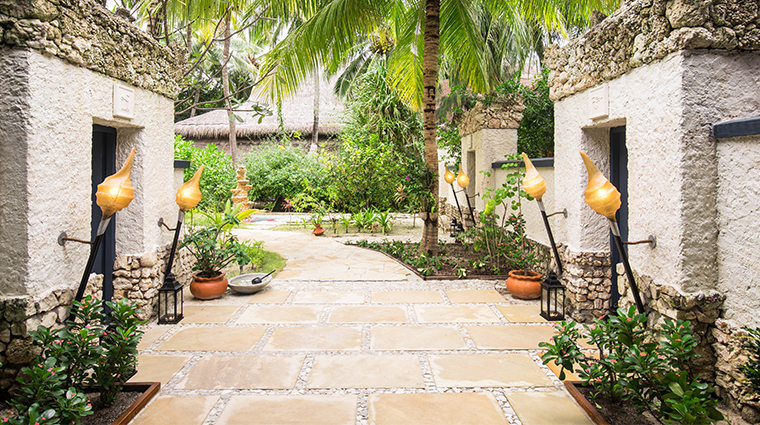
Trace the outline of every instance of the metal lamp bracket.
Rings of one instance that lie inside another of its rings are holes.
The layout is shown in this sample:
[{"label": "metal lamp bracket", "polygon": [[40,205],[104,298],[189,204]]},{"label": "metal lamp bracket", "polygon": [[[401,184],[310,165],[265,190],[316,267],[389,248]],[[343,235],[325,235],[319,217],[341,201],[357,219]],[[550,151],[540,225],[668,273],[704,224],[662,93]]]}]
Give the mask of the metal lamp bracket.
[{"label": "metal lamp bracket", "polygon": [[65,231],[60,233],[57,239],[57,241],[60,246],[65,246],[66,241],[72,241],[80,243],[92,245],[95,242],[83,240],[75,238],[71,238],[67,237],[67,233]]},{"label": "metal lamp bracket", "polygon": [[642,244],[647,243],[650,247],[651,248],[656,248],[657,245],[656,236],[652,235],[649,235],[647,240],[635,241],[624,241],[623,244],[630,245]]},{"label": "metal lamp bracket", "polygon": [[567,208],[565,208],[561,210],[550,214],[547,214],[547,218],[555,215],[562,214],[564,219],[568,217],[568,213]]},{"label": "metal lamp bracket", "polygon": [[163,218],[162,217],[158,220],[157,224],[159,228],[163,226],[164,227],[168,230],[170,231],[174,231],[177,229],[175,228],[173,229],[168,226],[165,222]]}]

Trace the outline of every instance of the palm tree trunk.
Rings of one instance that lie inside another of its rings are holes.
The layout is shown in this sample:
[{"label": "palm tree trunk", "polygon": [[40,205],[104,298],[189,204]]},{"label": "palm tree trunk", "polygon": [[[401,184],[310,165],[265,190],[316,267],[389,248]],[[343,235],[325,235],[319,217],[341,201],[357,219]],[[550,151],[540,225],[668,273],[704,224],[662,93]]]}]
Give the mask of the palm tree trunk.
[{"label": "palm tree trunk", "polygon": [[[423,106],[424,140],[425,151],[424,155],[426,166],[435,175],[432,185],[428,189],[432,194],[436,204],[427,206],[427,213],[438,206],[438,162],[435,113],[436,109],[436,99],[438,62],[440,0],[426,0],[424,36],[423,71]],[[435,256],[438,252],[438,214],[427,214],[424,223],[423,235],[420,245],[420,252]]]},{"label": "palm tree trunk", "polygon": [[319,69],[315,67],[314,74],[314,89],[313,112],[313,120],[312,141],[310,149],[310,153],[316,153],[318,145],[319,129],[319,114],[320,92],[320,86]]},{"label": "palm tree trunk", "polygon": [[231,34],[231,10],[225,15],[224,48],[223,46],[222,68],[222,77],[223,91],[229,124],[229,137],[230,151],[232,159],[233,167],[236,167],[238,163],[238,154],[236,136],[236,120],[233,113],[231,99],[230,100],[229,78],[228,63],[230,54]]}]

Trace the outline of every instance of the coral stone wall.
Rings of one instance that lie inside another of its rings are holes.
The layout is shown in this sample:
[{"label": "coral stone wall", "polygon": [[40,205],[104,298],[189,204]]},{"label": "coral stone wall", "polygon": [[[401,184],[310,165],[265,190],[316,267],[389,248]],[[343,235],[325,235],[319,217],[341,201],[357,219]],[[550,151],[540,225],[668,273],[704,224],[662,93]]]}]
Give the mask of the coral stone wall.
[{"label": "coral stone wall", "polygon": [[73,65],[94,71],[171,98],[176,98],[179,92],[179,82],[186,66],[182,49],[161,46],[147,34],[127,21],[116,16],[95,0],[36,0],[32,1],[13,1],[0,3],[0,43],[15,48],[31,49],[44,54],[58,57]]},{"label": "coral stone wall", "polygon": [[559,100],[621,76],[636,68],[661,61],[671,53],[692,49],[759,50],[760,46],[760,3],[756,0],[639,0],[626,2],[621,8],[581,37],[562,47],[552,46],[546,50],[546,63],[552,70],[549,81],[552,100]]}]

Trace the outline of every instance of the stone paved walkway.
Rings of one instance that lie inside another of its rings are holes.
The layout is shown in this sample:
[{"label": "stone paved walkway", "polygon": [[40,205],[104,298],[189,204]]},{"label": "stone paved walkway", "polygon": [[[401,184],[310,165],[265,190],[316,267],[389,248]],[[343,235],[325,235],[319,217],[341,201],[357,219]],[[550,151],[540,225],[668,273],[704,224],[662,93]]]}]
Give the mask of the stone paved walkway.
[{"label": "stone paved walkway", "polygon": [[140,344],[139,371],[132,381],[162,381],[162,391],[131,424],[234,425],[366,425],[489,425],[493,424],[570,425],[591,423],[549,369],[542,365],[537,353],[537,343],[548,339],[553,331],[538,315],[538,304],[503,297],[493,289],[493,281],[424,282],[382,254],[343,245],[336,240],[297,233],[262,230],[242,231],[241,236],[265,240],[267,247],[284,255],[289,263],[266,290],[254,295],[241,296],[227,293],[223,298],[205,302],[186,296],[185,319],[177,326],[151,326]]}]

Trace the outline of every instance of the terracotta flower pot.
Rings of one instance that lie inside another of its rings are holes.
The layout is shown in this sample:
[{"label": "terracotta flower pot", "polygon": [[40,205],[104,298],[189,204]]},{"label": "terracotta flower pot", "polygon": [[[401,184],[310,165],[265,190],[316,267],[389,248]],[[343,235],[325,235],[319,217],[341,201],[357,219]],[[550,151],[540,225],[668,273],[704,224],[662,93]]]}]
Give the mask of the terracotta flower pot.
[{"label": "terracotta flower pot", "polygon": [[506,286],[509,292],[515,297],[521,299],[538,299],[541,295],[541,284],[542,274],[536,272],[528,271],[526,276],[524,270],[513,270],[509,272],[509,276],[506,282]]},{"label": "terracotta flower pot", "polygon": [[325,231],[325,229],[320,226],[316,226],[312,233],[317,236],[318,236],[322,235]]},{"label": "terracotta flower pot", "polygon": [[190,285],[190,291],[194,297],[205,300],[213,299],[221,297],[227,289],[228,283],[225,272],[223,272],[218,276],[211,278],[204,278],[197,275],[201,272],[196,272],[193,276]]}]

